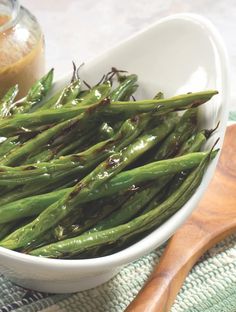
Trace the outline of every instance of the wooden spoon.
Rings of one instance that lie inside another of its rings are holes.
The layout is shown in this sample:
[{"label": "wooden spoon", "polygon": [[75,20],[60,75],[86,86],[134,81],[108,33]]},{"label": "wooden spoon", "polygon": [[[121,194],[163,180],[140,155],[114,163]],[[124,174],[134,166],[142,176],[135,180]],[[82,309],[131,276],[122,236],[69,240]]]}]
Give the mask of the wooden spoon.
[{"label": "wooden spoon", "polygon": [[197,208],[192,215],[187,221],[174,235],[170,240],[161,258],[149,280],[136,298],[126,310],[126,312],[169,312],[177,294],[187,275],[196,262],[206,251],[217,243],[236,231],[236,124],[227,128],[227,129],[222,151],[215,174],[206,193]]}]

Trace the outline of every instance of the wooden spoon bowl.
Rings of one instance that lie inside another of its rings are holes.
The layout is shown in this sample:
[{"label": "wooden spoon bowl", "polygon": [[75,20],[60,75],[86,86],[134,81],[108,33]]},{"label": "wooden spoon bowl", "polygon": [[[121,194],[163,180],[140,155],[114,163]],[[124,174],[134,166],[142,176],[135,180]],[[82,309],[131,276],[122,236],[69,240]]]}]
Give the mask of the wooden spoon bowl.
[{"label": "wooden spoon bowl", "polygon": [[177,294],[187,275],[200,256],[217,243],[236,231],[236,124],[227,128],[225,139],[220,157],[214,177],[205,195],[192,215],[187,221],[175,234],[170,240],[159,262],[155,268],[153,273],[148,281],[137,297],[126,310],[126,312],[169,312]]}]

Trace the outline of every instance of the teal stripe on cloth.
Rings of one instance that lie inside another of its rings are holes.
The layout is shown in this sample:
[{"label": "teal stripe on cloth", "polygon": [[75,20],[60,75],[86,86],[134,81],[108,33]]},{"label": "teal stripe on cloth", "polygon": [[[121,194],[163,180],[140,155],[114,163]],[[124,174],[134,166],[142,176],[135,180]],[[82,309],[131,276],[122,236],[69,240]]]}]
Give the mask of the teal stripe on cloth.
[{"label": "teal stripe on cloth", "polygon": [[[120,272],[112,279],[103,285],[90,290],[85,291],[74,294],[50,295],[32,291],[25,289],[13,284],[1,275],[0,277],[0,312],[36,312],[40,311],[47,312],[123,312],[128,305],[136,296],[150,275],[154,266],[158,261],[165,247],[161,247],[147,255],[122,268]],[[170,312],[236,312],[236,235],[229,237],[207,252],[194,267],[191,271],[179,293]],[[230,114],[230,120],[236,120],[236,112]]]},{"label": "teal stripe on cloth", "polygon": [[229,116],[229,120],[232,121],[236,121],[236,111],[234,112],[230,112]]}]

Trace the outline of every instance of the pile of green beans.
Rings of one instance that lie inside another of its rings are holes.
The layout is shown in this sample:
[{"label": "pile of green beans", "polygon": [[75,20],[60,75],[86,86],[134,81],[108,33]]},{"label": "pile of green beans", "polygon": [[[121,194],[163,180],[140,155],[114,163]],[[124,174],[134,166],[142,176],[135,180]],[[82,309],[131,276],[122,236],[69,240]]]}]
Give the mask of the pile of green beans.
[{"label": "pile of green beans", "polygon": [[218,92],[213,90],[191,93],[165,98],[163,92],[156,92],[151,99],[135,100],[134,95],[138,87],[138,76],[114,68],[95,85],[91,86],[80,78],[75,69],[70,83],[52,94],[53,78],[54,71],[50,70],[47,74],[34,84],[25,97],[19,101],[15,101],[19,86],[13,86],[0,101],[0,231],[0,246],[35,256],[58,258],[86,258],[99,257],[113,253],[133,243],[167,220],[185,204],[198,188],[208,164],[217,154],[218,150],[202,151],[205,143],[214,130],[206,129],[199,129],[198,114],[198,106],[207,102]]}]

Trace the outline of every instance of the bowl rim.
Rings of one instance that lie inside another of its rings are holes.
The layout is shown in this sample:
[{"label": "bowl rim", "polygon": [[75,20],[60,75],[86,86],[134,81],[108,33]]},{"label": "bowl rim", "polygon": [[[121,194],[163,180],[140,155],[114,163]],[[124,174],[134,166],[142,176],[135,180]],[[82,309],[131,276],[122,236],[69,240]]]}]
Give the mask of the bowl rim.
[{"label": "bowl rim", "polygon": [[[56,259],[39,257],[26,254],[0,247],[0,256],[8,257],[23,263],[29,263],[36,266],[46,267],[53,271],[58,269],[63,270],[68,270],[82,268],[96,271],[99,269],[112,268],[126,264],[152,251],[157,245],[157,241],[156,236],[160,234],[158,240],[162,242],[158,244],[158,247],[170,237],[172,233],[167,237],[166,233],[164,234],[163,228],[166,227],[174,221],[182,224],[182,214],[186,214],[189,209],[187,206],[191,202],[197,201],[203,195],[199,193],[199,187],[196,192],[186,204],[175,214],[155,230],[136,243],[116,253],[104,257],[85,259]],[[226,108],[222,114],[221,131],[221,144],[223,143],[223,139],[226,128],[228,114],[229,98],[230,91],[229,60],[226,48],[223,40],[219,32],[210,20],[198,14],[192,13],[179,13],[164,17],[142,30],[129,37],[123,41],[94,58],[97,59],[121,45],[163,23],[176,20],[187,20],[192,23],[197,22],[203,25],[206,31],[210,33],[218,50],[223,78],[222,83],[224,91],[222,95],[226,104]],[[214,160],[208,169],[214,171],[219,155]],[[62,81],[67,79],[68,75],[63,75],[62,79],[57,79],[56,83],[60,83]],[[192,210],[188,213],[188,214],[192,213]],[[211,176],[208,180],[209,183]]]}]

